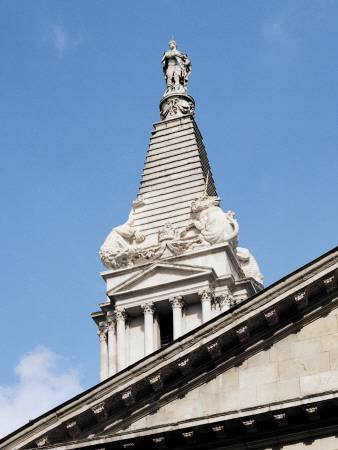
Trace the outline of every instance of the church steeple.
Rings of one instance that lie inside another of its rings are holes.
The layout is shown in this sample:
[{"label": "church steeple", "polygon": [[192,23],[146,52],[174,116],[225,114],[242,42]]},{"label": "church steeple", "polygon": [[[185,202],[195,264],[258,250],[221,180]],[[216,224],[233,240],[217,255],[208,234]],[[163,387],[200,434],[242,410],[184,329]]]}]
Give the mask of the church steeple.
[{"label": "church steeple", "polygon": [[105,378],[180,336],[228,309],[262,288],[262,278],[257,263],[247,249],[238,248],[238,235],[239,227],[232,211],[224,212],[219,205],[221,200],[218,196],[201,134],[194,120],[195,100],[187,94],[188,79],[191,72],[191,63],[187,55],[178,51],[176,41],[169,41],[170,50],[165,52],[162,61],[166,84],[166,90],[160,102],[160,121],[154,124],[138,196],[133,203],[127,223],[113,228],[100,250],[101,259],[108,271],[102,274],[107,284],[108,301],[100,305],[101,311],[92,315],[99,327],[101,354],[101,379]]}]

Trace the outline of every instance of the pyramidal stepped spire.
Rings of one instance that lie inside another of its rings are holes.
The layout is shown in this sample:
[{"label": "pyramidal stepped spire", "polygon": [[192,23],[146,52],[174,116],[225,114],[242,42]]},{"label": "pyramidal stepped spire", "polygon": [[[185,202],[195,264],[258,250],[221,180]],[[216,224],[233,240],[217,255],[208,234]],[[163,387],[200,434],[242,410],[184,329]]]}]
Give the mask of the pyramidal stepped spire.
[{"label": "pyramidal stepped spire", "polygon": [[223,212],[219,205],[221,200],[218,196],[201,134],[194,120],[195,106],[194,99],[187,94],[188,79],[191,73],[191,62],[187,55],[177,50],[177,43],[173,39],[169,43],[169,50],[164,53],[162,60],[163,70],[166,83],[166,90],[160,102],[160,113],[161,121],[154,124],[141,183],[137,199],[133,203],[127,222],[114,228],[105,241],[100,250],[101,261],[108,269],[113,270],[161,260],[211,247],[218,244],[227,243],[239,265],[243,269],[242,276],[254,277],[261,284],[263,279],[256,263],[248,251],[237,247],[239,227],[232,211]]},{"label": "pyramidal stepped spire", "polygon": [[100,339],[100,379],[103,380],[231,308],[263,288],[263,279],[256,261],[247,249],[238,247],[239,226],[232,211],[224,212],[221,208],[201,134],[194,120],[195,102],[187,93],[188,80],[191,73],[191,62],[187,55],[177,50],[177,43],[172,40],[162,59],[166,88],[160,103],[160,121],[154,124],[137,199],[133,201],[129,218],[124,224],[114,227],[100,249],[101,260],[108,270],[102,273],[107,285],[107,301],[100,304],[100,311],[93,313],[92,317],[98,326]]}]

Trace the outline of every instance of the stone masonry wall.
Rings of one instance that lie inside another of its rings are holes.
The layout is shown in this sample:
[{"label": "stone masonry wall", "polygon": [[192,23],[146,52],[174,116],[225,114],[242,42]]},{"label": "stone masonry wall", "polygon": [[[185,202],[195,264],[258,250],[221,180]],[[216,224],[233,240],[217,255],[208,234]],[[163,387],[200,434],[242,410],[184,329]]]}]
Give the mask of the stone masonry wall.
[{"label": "stone masonry wall", "polygon": [[134,430],[160,425],[175,423],[193,418],[234,411],[271,404],[304,397],[310,394],[320,393],[337,389],[338,385],[338,308],[326,316],[318,319],[302,328],[299,332],[288,336],[275,344],[269,349],[261,352],[251,357],[238,367],[234,367],[188,393],[184,398],[178,399],[160,408],[157,412],[134,423],[130,428]]}]

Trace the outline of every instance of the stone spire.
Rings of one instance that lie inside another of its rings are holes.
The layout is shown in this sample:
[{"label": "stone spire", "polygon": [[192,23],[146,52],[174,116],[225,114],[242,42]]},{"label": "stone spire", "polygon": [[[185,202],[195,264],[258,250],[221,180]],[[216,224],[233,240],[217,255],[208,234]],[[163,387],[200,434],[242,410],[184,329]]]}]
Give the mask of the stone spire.
[{"label": "stone spire", "polygon": [[[170,50],[165,52],[162,61],[167,88],[160,103],[160,114],[162,121],[154,124],[155,129],[152,134],[137,200],[133,202],[132,209],[127,223],[114,228],[101,248],[100,254],[103,264],[110,269],[116,269],[183,253],[198,247],[225,241],[237,242],[238,226],[231,211],[226,214],[219,208],[220,199],[217,194],[209,163],[201,134],[194,120],[194,100],[186,93],[188,80],[191,70],[191,64],[187,55],[178,51],[176,41],[169,41]],[[219,232],[213,233],[207,232],[206,225],[200,222],[202,212],[210,208],[215,208],[221,222]]]},{"label": "stone spire", "polygon": [[194,120],[195,102],[187,93],[188,78],[191,72],[191,63],[187,55],[177,50],[177,43],[172,40],[169,44],[170,49],[163,54],[162,62],[167,88],[160,102],[160,116],[162,121],[154,124],[138,197],[134,202],[127,222],[114,228],[102,246],[100,252],[102,263],[109,269],[117,269],[153,261],[193,251],[202,247],[223,243],[228,243],[235,253],[246,275],[254,277],[257,281],[262,282],[262,277],[257,266],[253,267],[250,253],[245,249],[237,249],[238,237],[238,225],[231,210],[225,214],[219,206],[221,200],[217,194],[209,163],[201,134]]},{"label": "stone spire", "polygon": [[232,211],[222,212],[201,134],[194,120],[194,99],[187,94],[188,78],[191,72],[191,64],[187,55],[178,51],[176,41],[170,41],[170,50],[165,52],[162,61],[167,88],[160,102],[160,121],[154,124],[137,199],[133,202],[128,220],[111,231],[100,250],[101,260],[108,270],[102,274],[107,284],[107,302],[99,304],[102,310],[91,315],[99,327],[101,355],[101,379],[118,371],[230,308],[261,289],[263,280],[256,262],[248,250],[237,246],[239,227]]}]

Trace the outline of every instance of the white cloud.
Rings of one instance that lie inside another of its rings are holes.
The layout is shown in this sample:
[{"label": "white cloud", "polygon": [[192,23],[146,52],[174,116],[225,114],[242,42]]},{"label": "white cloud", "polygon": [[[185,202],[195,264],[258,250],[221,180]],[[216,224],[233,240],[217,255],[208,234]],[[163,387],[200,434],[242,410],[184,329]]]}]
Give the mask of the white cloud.
[{"label": "white cloud", "polygon": [[47,31],[45,35],[44,40],[49,41],[53,46],[57,52],[59,57],[62,58],[65,54],[71,50],[75,49],[81,45],[83,41],[83,37],[79,36],[75,37],[70,35],[63,26],[49,23],[47,27]]},{"label": "white cloud", "polygon": [[0,386],[0,437],[2,437],[40,415],[46,412],[66,400],[81,392],[83,389],[79,382],[80,374],[76,369],[67,367],[65,359],[51,350],[43,346],[38,346],[35,350],[22,358],[15,369],[15,374],[19,379],[17,383],[7,387]]}]

